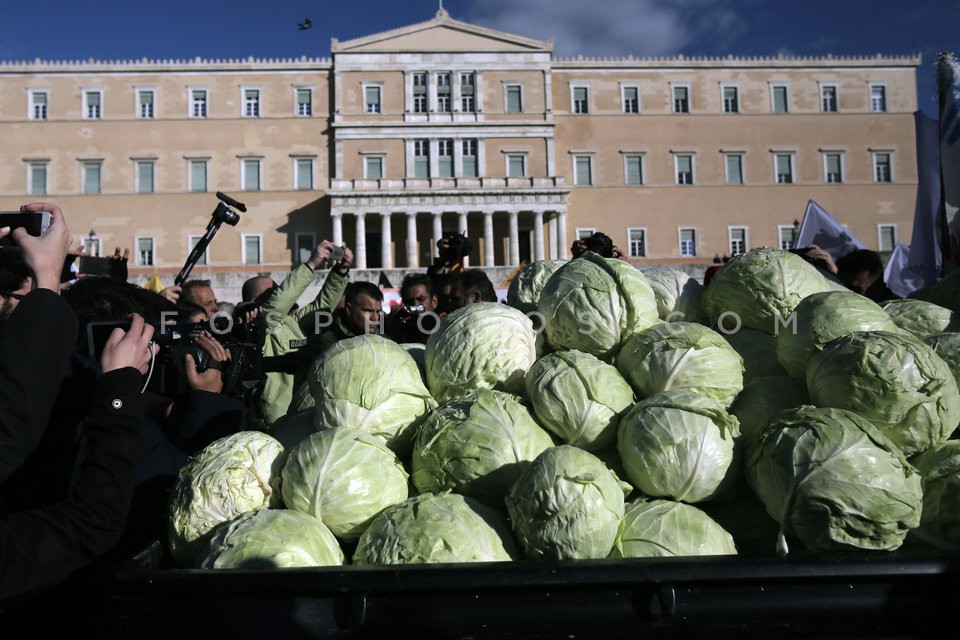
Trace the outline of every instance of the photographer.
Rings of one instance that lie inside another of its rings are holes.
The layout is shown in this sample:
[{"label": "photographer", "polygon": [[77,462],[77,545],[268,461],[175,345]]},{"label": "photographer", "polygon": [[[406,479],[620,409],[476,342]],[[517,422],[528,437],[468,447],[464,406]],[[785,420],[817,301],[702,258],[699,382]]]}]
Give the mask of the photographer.
[{"label": "photographer", "polygon": [[464,270],[464,258],[470,254],[472,246],[469,240],[464,234],[448,232],[437,242],[438,254],[434,261],[427,269],[427,275],[433,280],[433,289],[438,299],[437,311],[442,314],[454,310],[449,307],[451,287],[450,275]]},{"label": "photographer", "polygon": [[[257,416],[267,426],[286,414],[295,390],[305,378],[306,370],[312,361],[312,352],[302,350],[308,343],[307,337],[330,325],[333,310],[338,306],[348,283],[349,271],[353,258],[352,250],[342,246],[343,255],[335,262],[331,263],[331,254],[336,248],[329,240],[323,240],[316,247],[306,262],[292,270],[279,286],[268,278],[257,276],[244,283],[243,294],[245,304],[241,303],[238,313],[257,323],[264,334],[263,353],[265,374],[264,379],[252,399]],[[324,266],[330,266],[330,272],[313,302],[291,313],[299,298],[316,277],[315,271]]]},{"label": "photographer", "polygon": [[594,232],[591,236],[574,241],[571,247],[571,254],[574,259],[578,258],[587,251],[591,251],[603,257],[620,259],[626,261],[627,259],[620,249],[614,245],[612,239],[602,232]]},{"label": "photographer", "polygon": [[405,276],[399,290],[402,306],[387,316],[387,334],[395,341],[401,343],[425,343],[431,334],[436,331],[441,317],[437,309],[438,299],[433,288],[433,282],[428,275],[421,273],[412,273]]}]

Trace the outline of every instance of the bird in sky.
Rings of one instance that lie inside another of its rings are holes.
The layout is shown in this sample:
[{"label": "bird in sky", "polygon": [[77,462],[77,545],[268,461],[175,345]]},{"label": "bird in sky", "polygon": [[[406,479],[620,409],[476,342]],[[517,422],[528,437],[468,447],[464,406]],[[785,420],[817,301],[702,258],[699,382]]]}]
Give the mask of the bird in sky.
[{"label": "bird in sky", "polygon": [[298,26],[299,30],[304,30],[309,29],[312,25],[312,21],[308,18],[303,21],[304,22],[298,23]]}]

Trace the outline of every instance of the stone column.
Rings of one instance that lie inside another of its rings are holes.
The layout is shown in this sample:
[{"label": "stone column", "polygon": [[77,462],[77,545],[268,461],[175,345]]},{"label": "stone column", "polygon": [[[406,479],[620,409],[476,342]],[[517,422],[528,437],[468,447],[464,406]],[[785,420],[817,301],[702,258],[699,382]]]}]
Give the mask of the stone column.
[{"label": "stone column", "polygon": [[514,266],[519,264],[519,241],[518,218],[518,211],[509,211],[509,265]]},{"label": "stone column", "polygon": [[543,211],[534,211],[534,218],[533,230],[534,236],[534,260],[537,261],[543,260],[545,256],[544,252],[543,233]]},{"label": "stone column", "polygon": [[407,219],[407,238],[406,242],[407,264],[407,268],[418,268],[419,264],[417,248],[417,230],[416,221],[417,213],[414,211],[409,211],[406,213]]},{"label": "stone column", "polygon": [[392,251],[391,212],[384,210],[381,214],[381,264],[383,269],[389,269],[393,268]]},{"label": "stone column", "polygon": [[343,244],[342,213],[338,211],[331,213],[332,225],[332,240],[333,244],[339,246]]},{"label": "stone column", "polygon": [[356,269],[367,269],[366,255],[365,220],[365,213],[359,212],[355,214],[356,218],[355,237],[356,235],[355,260]]},{"label": "stone column", "polygon": [[557,219],[558,229],[559,258],[565,260],[570,259],[569,248],[567,240],[566,225],[566,211],[558,211],[558,221]]},{"label": "stone column", "polygon": [[557,225],[557,212],[549,212],[548,225],[549,255],[550,259],[558,259],[559,253],[558,248]]},{"label": "stone column", "polygon": [[[468,212],[462,211],[458,213],[458,232],[466,236],[468,229]],[[469,256],[463,257],[463,264],[464,268],[469,267]]]},{"label": "stone column", "polygon": [[439,255],[437,251],[437,244],[442,237],[443,232],[442,229],[442,212],[432,212],[432,224],[433,246],[431,249],[431,256],[435,257]]},{"label": "stone column", "polygon": [[484,267],[490,267],[495,266],[494,261],[494,245],[493,222],[493,211],[483,211],[484,221]]}]

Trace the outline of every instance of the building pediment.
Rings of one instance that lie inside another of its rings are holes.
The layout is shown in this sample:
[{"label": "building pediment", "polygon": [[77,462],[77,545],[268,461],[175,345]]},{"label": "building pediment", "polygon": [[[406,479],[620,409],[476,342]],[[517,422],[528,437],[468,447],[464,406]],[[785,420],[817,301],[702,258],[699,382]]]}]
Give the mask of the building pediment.
[{"label": "building pediment", "polygon": [[334,39],[330,42],[332,54],[384,52],[444,52],[448,51],[495,52],[552,52],[552,39],[541,41],[475,25],[453,19],[441,9],[433,19],[412,25],[343,42]]}]

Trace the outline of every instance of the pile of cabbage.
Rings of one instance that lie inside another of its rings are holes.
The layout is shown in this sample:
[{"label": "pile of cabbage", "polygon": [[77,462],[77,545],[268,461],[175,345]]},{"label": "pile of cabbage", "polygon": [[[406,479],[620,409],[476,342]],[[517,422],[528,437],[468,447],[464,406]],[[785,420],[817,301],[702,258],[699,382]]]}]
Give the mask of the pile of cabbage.
[{"label": "pile of cabbage", "polygon": [[878,304],[838,287],[796,254],[762,247],[728,261],[706,287],[676,268],[640,268],[588,252],[576,260],[533,263],[516,274],[506,303],[476,303],[447,315],[421,350],[374,335],[345,339],[317,358],[291,412],[267,432],[241,431],[211,444],[183,467],[170,500],[168,544],[177,566],[215,569],[515,561],[554,562],[579,559],[819,552],[825,550],[894,550],[906,544],[960,549],[960,441],[952,439],[960,422],[960,344],[951,310],[931,302]]}]

